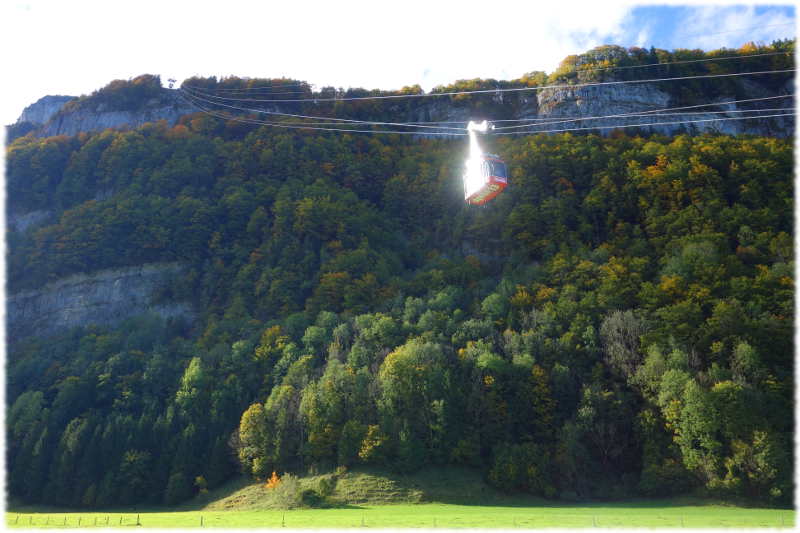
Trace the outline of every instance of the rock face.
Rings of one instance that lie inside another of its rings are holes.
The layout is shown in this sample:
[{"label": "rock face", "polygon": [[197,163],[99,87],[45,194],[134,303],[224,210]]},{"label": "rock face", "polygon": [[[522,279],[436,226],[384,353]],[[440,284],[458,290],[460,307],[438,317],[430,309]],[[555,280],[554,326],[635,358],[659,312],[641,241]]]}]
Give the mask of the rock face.
[{"label": "rock face", "polygon": [[[544,89],[537,94],[538,114],[530,118],[545,119],[541,126],[535,127],[532,131],[568,129],[583,130],[597,129],[606,134],[618,126],[640,126],[644,130],[669,135],[686,132],[693,134],[709,132],[730,135],[745,133],[760,135],[789,136],[794,135],[794,120],[789,117],[773,117],[760,119],[742,120],[744,116],[781,114],[780,110],[755,113],[742,113],[741,110],[782,108],[788,111],[793,107],[793,98],[784,98],[744,103],[733,103],[734,97],[723,97],[710,101],[714,106],[691,109],[682,109],[654,114],[650,110],[683,107],[672,101],[669,95],[652,84],[626,84],[626,85]],[[751,99],[777,96],[766,91],[760,86],[747,80],[742,80],[742,87]],[[626,117],[618,116],[612,120],[584,118],[576,121],[573,117],[597,117],[611,115],[630,115]],[[793,82],[789,81],[783,90],[783,94],[793,94]]]},{"label": "rock face", "polygon": [[[495,122],[496,134],[506,134],[571,131],[580,133],[590,131],[608,136],[615,128],[636,126],[641,131],[666,135],[712,133],[734,135],[746,133],[766,136],[787,137],[795,134],[794,116],[747,119],[742,117],[758,115],[776,115],[793,110],[794,98],[773,98],[794,93],[794,83],[792,79],[776,94],[749,80],[740,80],[739,97],[723,96],[700,103],[712,105],[688,109],[655,84],[627,84],[600,86],[564,87],[521,93],[517,102],[503,104],[512,120]],[[410,122],[464,122],[471,119],[492,118],[484,115],[476,116],[466,107],[453,105],[443,98],[424,103],[405,119]],[[433,137],[428,131],[434,131],[437,138],[449,130],[422,130],[416,137]],[[734,100],[770,98],[762,101],[738,102]],[[680,108],[655,113],[654,110]],[[746,112],[755,109],[764,111]]]},{"label": "rock face", "polygon": [[51,219],[54,213],[48,210],[38,210],[24,213],[11,212],[7,212],[7,218],[8,230],[23,233],[30,229],[36,228]]},{"label": "rock face", "polygon": [[[490,96],[503,116],[512,120],[528,120],[542,123],[541,127],[526,128],[530,132],[558,130],[586,131],[592,129],[606,135],[613,130],[612,126],[640,126],[641,130],[665,134],[713,132],[734,135],[742,133],[786,137],[794,135],[794,117],[775,117],[751,120],[739,120],[746,114],[742,110],[783,108],[788,110],[794,107],[793,97],[735,104],[734,100],[761,98],[793,94],[795,80],[790,80],[776,92],[769,91],[755,81],[740,78],[737,90],[738,96],[720,96],[710,102],[718,106],[675,110],[672,115],[615,117],[611,120],[573,118],[630,114],[681,106],[657,84],[643,83],[581,87],[565,87],[511,93],[504,98],[502,94]],[[162,89],[156,97],[135,110],[117,110],[105,108],[104,104],[85,100],[81,105],[62,108],[72,97],[44,97],[24,111],[18,122],[26,121],[37,125],[36,136],[70,135],[107,129],[132,129],[149,122],[164,120],[173,126],[182,115],[200,111],[181,96],[178,90]],[[490,116],[476,116],[465,101],[454,102],[448,97],[423,98],[413,106],[396,105],[387,109],[400,122],[463,122],[471,119],[494,118]],[[443,124],[441,129],[422,129],[416,137],[456,135],[461,131],[446,129]],[[269,110],[276,112],[297,112],[279,105],[272,105]],[[779,113],[766,110],[765,115]]]},{"label": "rock face", "polygon": [[87,108],[83,107],[76,110],[65,109],[51,117],[37,133],[37,136],[75,135],[81,132],[87,132],[100,131],[108,128],[119,129],[134,129],[146,123],[166,120],[170,125],[174,125],[181,116],[198,111],[176,95],[176,91],[164,89],[161,98],[152,99],[139,109],[122,111],[108,109],[102,104]]},{"label": "rock face", "polygon": [[192,320],[193,314],[188,304],[177,303],[163,304],[156,302],[157,294],[182,270],[179,264],[149,264],[130,268],[103,271],[90,275],[76,275],[56,281],[36,290],[22,291],[7,297],[7,334],[10,342],[32,335],[45,336],[74,327],[92,324],[115,324],[129,317],[147,312],[156,313],[164,317],[181,317]]},{"label": "rock face", "polygon": [[38,99],[38,101],[25,108],[16,123],[21,123],[26,122],[37,125],[43,125],[49,121],[51,117],[57,113],[66,103],[76,98],[72,96],[50,95]]}]

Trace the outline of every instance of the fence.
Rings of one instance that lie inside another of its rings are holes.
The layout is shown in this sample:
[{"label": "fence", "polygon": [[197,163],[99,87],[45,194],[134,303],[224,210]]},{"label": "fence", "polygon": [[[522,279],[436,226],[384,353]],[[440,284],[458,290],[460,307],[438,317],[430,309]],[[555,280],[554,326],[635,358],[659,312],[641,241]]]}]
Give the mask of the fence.
[{"label": "fence", "polygon": [[[145,514],[145,519],[139,514],[83,514],[6,513],[6,526],[25,528],[43,528],[140,527],[249,527],[284,528],[327,527],[324,522],[310,523],[306,520],[286,520],[286,513],[282,513],[279,520],[275,517],[245,526],[227,523],[225,513],[188,513],[162,513],[176,516],[169,521]],[[558,527],[579,528],[590,527],[597,528],[638,527],[629,520],[620,516],[598,515],[577,517],[572,515],[561,524],[553,525],[551,516],[548,521],[529,516],[512,517],[509,524],[505,526],[495,521],[493,528],[509,528],[532,529]],[[328,524],[328,527],[345,528],[396,528],[400,527],[429,528],[474,528],[486,529],[486,525],[471,525],[469,519],[453,518],[421,517],[417,523],[401,526],[382,524],[378,515],[368,520],[365,514],[361,514],[359,522]],[[794,528],[794,516],[778,513],[769,517],[764,517],[754,524],[725,524],[726,527],[763,527]],[[702,528],[709,525],[694,523],[698,519],[681,516],[660,516],[661,521],[656,527]],[[509,516],[504,516],[502,522],[508,521]]]}]

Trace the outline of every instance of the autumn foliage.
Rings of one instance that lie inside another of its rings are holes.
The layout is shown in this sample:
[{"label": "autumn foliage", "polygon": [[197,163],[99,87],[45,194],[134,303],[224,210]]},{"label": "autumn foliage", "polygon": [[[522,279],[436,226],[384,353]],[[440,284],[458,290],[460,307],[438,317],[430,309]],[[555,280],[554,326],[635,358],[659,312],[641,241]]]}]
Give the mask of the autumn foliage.
[{"label": "autumn foliage", "polygon": [[[464,149],[462,141],[323,134],[226,123],[195,115],[175,128],[163,123],[73,137],[19,137],[7,149],[8,202],[13,209],[42,216],[23,231],[7,228],[9,294],[39,290],[57,279],[177,264],[181,273],[152,293],[153,307],[170,312],[131,317],[115,325],[87,325],[47,338],[8,334],[6,434],[9,496],[24,503],[88,507],[177,503],[244,472],[281,492],[292,484],[291,473],[366,465],[406,472],[442,464],[479,469],[498,488],[563,499],[674,495],[700,489],[718,497],[784,504],[793,502],[794,342],[794,139],[713,135],[541,135],[487,139],[510,166],[510,188],[484,209],[465,206],[460,181]],[[590,66],[632,59],[613,50],[599,50]],[[576,58],[558,75],[570,79],[590,74]],[[643,50],[634,59],[648,63],[660,54]]]},{"label": "autumn foliage", "polygon": [[277,472],[273,471],[271,477],[266,481],[265,486],[266,488],[271,489],[275,489],[281,482],[280,478],[279,477],[276,473]]}]

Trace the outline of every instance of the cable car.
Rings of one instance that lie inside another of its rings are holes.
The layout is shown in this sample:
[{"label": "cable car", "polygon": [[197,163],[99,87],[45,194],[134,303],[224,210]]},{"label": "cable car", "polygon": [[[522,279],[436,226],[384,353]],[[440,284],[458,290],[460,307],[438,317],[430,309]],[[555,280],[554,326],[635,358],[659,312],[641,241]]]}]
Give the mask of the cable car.
[{"label": "cable car", "polygon": [[475,205],[482,205],[491,200],[504,190],[507,185],[507,168],[504,161],[494,154],[485,153],[480,156],[480,167],[478,172],[469,173],[464,177],[465,195],[465,200],[469,203]]},{"label": "cable car", "polygon": [[468,204],[483,205],[499,194],[507,185],[507,168],[505,163],[498,155],[482,152],[477,139],[476,132],[484,133],[493,128],[486,120],[481,123],[470,121],[467,127],[469,138],[469,154],[463,179],[465,198]]}]

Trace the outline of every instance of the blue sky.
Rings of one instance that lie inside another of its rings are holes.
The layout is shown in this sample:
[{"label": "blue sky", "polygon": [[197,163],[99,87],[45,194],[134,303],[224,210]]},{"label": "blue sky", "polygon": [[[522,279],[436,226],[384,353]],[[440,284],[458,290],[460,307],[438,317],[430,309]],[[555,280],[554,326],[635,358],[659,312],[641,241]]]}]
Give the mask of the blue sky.
[{"label": "blue sky", "polygon": [[512,79],[534,70],[553,72],[563,58],[605,44],[664,48],[737,48],[747,41],[765,42],[796,35],[794,4],[730,4],[711,1],[707,4],[561,0],[542,2],[527,0],[496,0],[472,3],[462,0],[405,0],[399,4],[361,0],[270,2],[260,0],[192,1],[135,0],[5,0],[0,3],[0,43],[6,82],[0,102],[0,124],[13,124],[25,106],[48,94],[85,95],[115,79],[128,79],[144,73],[159,74],[163,80],[193,76],[292,77],[320,86],[394,89],[419,83],[424,89],[466,78]]},{"label": "blue sky", "polygon": [[761,42],[768,44],[778,38],[791,38],[796,34],[794,6],[744,5],[721,6],[717,5],[705,6],[661,6],[640,6],[634,7],[623,22],[623,34],[629,41],[644,40],[648,46],[669,50],[680,48],[718,49],[722,47],[737,48],[748,41]]}]

